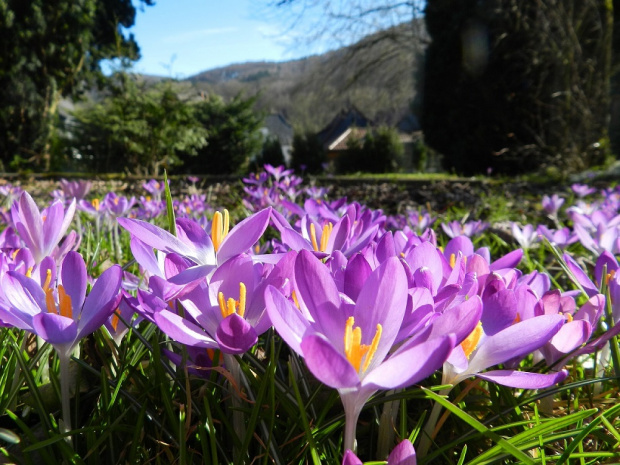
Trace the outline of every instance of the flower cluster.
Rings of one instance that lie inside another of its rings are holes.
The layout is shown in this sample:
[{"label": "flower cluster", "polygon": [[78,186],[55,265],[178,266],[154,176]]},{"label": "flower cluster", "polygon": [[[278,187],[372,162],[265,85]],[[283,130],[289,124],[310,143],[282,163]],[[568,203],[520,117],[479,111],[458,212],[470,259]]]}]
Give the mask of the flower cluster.
[{"label": "flower cluster", "polygon": [[[266,166],[266,172],[246,177],[244,206],[252,213],[234,224],[227,210],[214,211],[196,192],[175,204],[177,216],[174,234],[152,222],[164,212],[163,184],[153,181],[143,185],[149,194],[138,201],[110,192],[101,201],[84,199],[90,187],[63,183],[60,197],[41,212],[27,192],[21,193],[9,211],[7,228],[2,236],[0,323],[37,334],[56,349],[62,360],[67,360],[82,338],[103,326],[119,342],[118,321],[154,324],[167,336],[186,348],[195,368],[206,351],[221,351],[226,368],[232,371],[237,358],[254,348],[262,334],[272,327],[318,381],[338,391],[346,416],[343,464],[361,463],[355,454],[357,419],[368,400],[379,391],[407,388],[441,371],[442,384],[453,386],[472,376],[514,388],[544,389],[566,379],[565,365],[577,349],[582,354],[597,347],[618,331],[607,323],[605,336],[588,345],[604,318],[606,298],[600,291],[603,281],[610,291],[614,318],[620,318],[620,276],[615,255],[620,251],[618,193],[610,190],[601,204],[590,210],[580,203],[568,210],[575,230],[511,226],[514,238],[522,247],[495,258],[487,247],[476,247],[472,239],[490,226],[482,221],[440,223],[448,239],[441,247],[432,225],[436,220],[426,211],[398,219],[346,199],[326,201],[324,192],[300,187],[301,181],[288,170]],[[118,264],[110,266],[95,279],[88,276],[85,261],[77,251],[81,235],[73,232],[65,236],[77,208],[95,218],[97,224],[120,225],[130,237],[130,250],[141,271],[135,276],[123,272]],[[554,288],[548,275],[535,271],[526,274],[518,268],[525,251],[542,235],[562,248],[578,240],[599,256],[592,281],[582,267],[568,255],[563,259],[588,298]],[[402,441],[388,458],[388,463],[416,463],[412,442]],[[564,200],[556,196],[543,199],[543,209],[557,223]],[[526,357],[538,363],[536,370],[523,369]],[[169,359],[180,364],[184,359],[169,351]],[[577,194],[588,195],[586,189],[574,187]]]}]

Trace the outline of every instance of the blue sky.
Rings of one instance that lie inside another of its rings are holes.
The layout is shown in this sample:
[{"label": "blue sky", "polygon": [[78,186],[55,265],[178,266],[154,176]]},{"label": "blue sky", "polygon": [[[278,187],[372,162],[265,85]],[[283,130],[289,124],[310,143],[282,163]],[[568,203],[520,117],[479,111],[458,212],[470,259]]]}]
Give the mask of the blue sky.
[{"label": "blue sky", "polygon": [[134,65],[135,72],[178,78],[185,78],[205,70],[240,62],[265,60],[272,61],[281,61],[305,56],[303,52],[286,44],[286,39],[283,33],[278,27],[284,27],[266,19],[262,19],[256,5],[264,2],[248,0],[157,0],[155,5],[138,10],[135,24],[130,30],[134,35],[140,47],[142,59]]}]

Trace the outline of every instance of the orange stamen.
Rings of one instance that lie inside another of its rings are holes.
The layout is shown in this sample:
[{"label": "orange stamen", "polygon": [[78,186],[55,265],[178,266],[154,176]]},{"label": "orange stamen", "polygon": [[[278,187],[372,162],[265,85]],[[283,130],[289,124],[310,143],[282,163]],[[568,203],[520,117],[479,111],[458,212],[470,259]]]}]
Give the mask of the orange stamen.
[{"label": "orange stamen", "polygon": [[72,312],[72,305],[71,298],[65,291],[63,286],[59,284],[58,288],[59,304],[60,315],[69,318],[73,319]]},{"label": "orange stamen", "polygon": [[[361,365],[363,371],[367,370],[377,349],[382,333],[382,326],[378,323],[376,332],[370,345],[361,344],[362,332],[360,327],[354,327],[354,317],[350,316],[346,322],[344,338],[344,345],[345,355],[348,360],[359,373]],[[362,360],[365,361],[362,367]]]},{"label": "orange stamen", "polygon": [[316,231],[314,223],[310,223],[310,236],[312,244],[314,251],[319,251],[319,247],[317,241],[316,235]]},{"label": "orange stamen", "polygon": [[223,292],[218,292],[218,302],[223,319],[227,317],[235,313],[244,318],[246,307],[246,288],[244,283],[240,283],[240,291],[239,300],[237,301],[233,298],[225,299]]},{"label": "orange stamen", "polygon": [[478,322],[477,326],[474,329],[470,334],[461,344],[461,346],[468,360],[471,354],[476,348],[480,340],[482,333],[482,323]]}]

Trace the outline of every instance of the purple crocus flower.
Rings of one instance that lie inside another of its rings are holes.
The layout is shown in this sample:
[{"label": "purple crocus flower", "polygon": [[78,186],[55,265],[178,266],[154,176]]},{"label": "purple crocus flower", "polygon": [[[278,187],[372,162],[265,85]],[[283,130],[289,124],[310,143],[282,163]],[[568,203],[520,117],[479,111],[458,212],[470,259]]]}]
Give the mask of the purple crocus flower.
[{"label": "purple crocus flower", "polygon": [[122,275],[121,266],[115,265],[108,269],[98,278],[89,295],[86,297],[87,276],[84,260],[78,252],[69,252],[61,263],[57,284],[52,282],[53,272],[49,269],[47,273],[48,278],[43,283],[16,272],[10,271],[2,278],[2,288],[9,304],[9,309],[0,309],[0,318],[14,326],[36,334],[54,346],[58,352],[68,356],[82,338],[102,326],[117,307],[120,299],[119,291]]},{"label": "purple crocus flower", "polygon": [[79,180],[69,181],[65,179],[61,179],[59,182],[60,186],[65,198],[68,199],[74,198],[78,201],[85,198],[90,191],[92,185],[92,181],[84,180]]},{"label": "purple crocus flower", "polygon": [[560,197],[556,194],[553,194],[551,197],[546,195],[542,197],[542,206],[546,213],[552,217],[558,216],[557,214],[562,205],[564,204],[565,200],[564,198]]},{"label": "purple crocus flower", "polygon": [[[508,326],[504,329],[487,336],[482,323],[476,328],[466,340],[454,349],[444,367],[442,384],[454,384],[472,376],[476,376],[502,385],[527,389],[535,389],[548,387],[561,381],[567,376],[566,372],[547,374],[530,373],[512,369],[488,371],[483,374],[481,372],[493,366],[515,359],[519,359],[543,346],[560,330],[566,318],[562,315],[541,315]],[[492,318],[491,314],[488,319]]]},{"label": "purple crocus flower", "polygon": [[53,271],[48,269],[43,283],[11,270],[2,277],[1,284],[8,305],[6,308],[0,307],[0,320],[10,325],[30,332],[37,335],[54,347],[59,356],[61,393],[63,417],[66,429],[71,430],[68,376],[70,355],[81,339],[100,328],[118,306],[120,296],[119,292],[122,275],[121,267],[117,265],[108,268],[97,280],[86,298],[87,276],[85,262],[78,252],[69,252],[62,261],[56,284]]},{"label": "purple crocus flower", "polygon": [[448,223],[441,223],[441,227],[448,237],[453,238],[458,236],[463,235],[470,237],[476,236],[482,232],[489,227],[489,224],[480,220],[474,221],[470,221],[463,223],[456,220]]},{"label": "purple crocus flower", "polygon": [[275,328],[291,349],[300,354],[315,377],[328,386],[338,390],[345,410],[345,449],[354,449],[356,423],[362,408],[368,399],[379,389],[394,389],[408,386],[429,376],[444,362],[455,342],[455,334],[439,334],[433,338],[430,330],[417,334],[392,353],[393,345],[399,333],[407,305],[408,294],[407,279],[403,266],[396,257],[388,258],[371,273],[362,286],[356,303],[342,297],[327,267],[309,251],[303,249],[297,257],[294,268],[295,294],[300,309],[279,291],[271,286],[267,288],[265,296],[269,316]]},{"label": "purple crocus flower", "polygon": [[516,222],[512,222],[511,227],[512,233],[514,238],[520,246],[524,249],[528,249],[532,247],[535,243],[539,241],[538,233],[534,226],[530,224],[525,225],[522,229]]},{"label": "purple crocus flower", "polygon": [[[405,439],[398,444],[393,450],[388,457],[386,465],[416,465],[417,462],[415,450],[412,444],[409,440]],[[352,450],[347,450],[344,455],[342,465],[363,465],[361,461]]]},{"label": "purple crocus flower", "polygon": [[[177,220],[177,231],[178,237],[171,234],[165,230],[147,222],[135,219],[119,218],[118,223],[141,241],[148,246],[169,254],[173,253],[190,260],[195,264],[170,280],[176,284],[185,284],[203,278],[213,272],[215,268],[234,256],[239,254],[248,252],[260,238],[267,227],[271,214],[271,208],[260,211],[248,217],[229,230],[228,212],[224,209],[224,215],[217,211],[213,218],[210,236],[196,221],[181,218]],[[280,257],[271,257],[272,261],[277,261]],[[260,257],[266,260],[269,257]]]},{"label": "purple crocus flower", "polygon": [[267,265],[255,264],[250,256],[242,254],[228,260],[215,271],[211,277],[208,286],[204,281],[179,300],[185,309],[187,317],[182,317],[168,308],[161,308],[153,313],[153,319],[163,332],[175,340],[185,345],[203,348],[219,348],[225,354],[241,355],[256,344],[258,336],[272,327],[265,310],[264,290],[268,284],[279,288],[286,283],[291,271],[293,254],[284,258],[269,271],[264,269]]},{"label": "purple crocus flower", "polygon": [[579,197],[582,198],[586,196],[594,193],[597,192],[597,189],[593,187],[587,186],[589,185],[575,183],[571,187],[572,191]]},{"label": "purple crocus flower", "polygon": [[62,238],[72,221],[76,205],[73,199],[65,211],[62,201],[55,201],[46,209],[40,212],[32,197],[26,192],[22,192],[19,201],[15,203],[11,209],[12,220],[16,230],[26,245],[30,250],[36,263],[40,263],[43,258],[51,254]]}]

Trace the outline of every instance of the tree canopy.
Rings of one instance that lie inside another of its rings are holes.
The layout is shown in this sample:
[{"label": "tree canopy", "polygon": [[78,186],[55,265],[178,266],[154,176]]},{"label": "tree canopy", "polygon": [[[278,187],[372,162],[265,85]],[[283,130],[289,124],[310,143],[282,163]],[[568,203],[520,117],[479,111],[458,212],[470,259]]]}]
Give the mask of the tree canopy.
[{"label": "tree canopy", "polygon": [[[16,159],[32,162],[39,169],[49,168],[50,160],[49,153],[51,137],[61,97],[79,93],[87,80],[100,71],[99,65],[103,59],[136,60],[139,56],[139,48],[132,35],[124,31],[134,24],[136,9],[131,0],[4,0],[0,0],[0,161],[4,166]],[[152,5],[154,0],[140,0],[141,4]]]},{"label": "tree canopy", "polygon": [[465,0],[456,3],[445,0],[428,0],[426,10],[426,25],[432,40],[427,50],[421,119],[426,141],[430,146],[444,154],[445,168],[468,174],[493,170],[508,173],[554,167],[566,172],[583,169],[604,160],[609,110],[609,89],[613,8],[606,0],[548,0],[536,2],[523,2],[519,0]]}]

